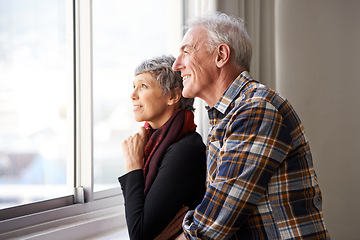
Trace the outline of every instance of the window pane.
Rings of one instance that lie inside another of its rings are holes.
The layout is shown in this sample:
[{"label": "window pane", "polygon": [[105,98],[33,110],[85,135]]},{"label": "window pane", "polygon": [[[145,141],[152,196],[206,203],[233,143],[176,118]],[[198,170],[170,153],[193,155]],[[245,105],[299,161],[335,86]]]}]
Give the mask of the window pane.
[{"label": "window pane", "polygon": [[68,153],[67,134],[67,90],[69,71],[71,66],[66,55],[66,33],[65,0],[0,0],[0,120],[0,208],[8,207],[61,196],[68,195],[66,170]]},{"label": "window pane", "polygon": [[174,45],[171,40],[180,33],[180,29],[173,29],[172,24],[179,21],[181,9],[177,8],[177,15],[171,9],[180,1],[156,0],[151,1],[145,0],[124,1],[114,0],[93,0],[93,76],[94,108],[94,174],[95,190],[100,190],[112,187],[118,187],[117,177],[126,172],[121,147],[122,140],[139,129],[143,123],[135,123],[133,116],[130,96],[132,89],[132,83],[134,76],[134,69],[143,59],[170,53],[170,46]]}]

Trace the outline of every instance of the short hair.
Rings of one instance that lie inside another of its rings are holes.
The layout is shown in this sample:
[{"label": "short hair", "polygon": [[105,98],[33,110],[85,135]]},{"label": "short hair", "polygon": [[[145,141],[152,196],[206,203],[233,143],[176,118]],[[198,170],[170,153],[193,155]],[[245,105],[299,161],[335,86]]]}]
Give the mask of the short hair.
[{"label": "short hair", "polygon": [[[179,71],[173,71],[172,66],[176,59],[170,55],[164,55],[159,57],[155,57],[144,61],[136,67],[135,72],[135,76],[136,76],[142,73],[150,73],[158,82],[161,88],[164,95],[170,94],[172,89],[178,88],[183,90],[183,86],[181,74]],[[180,103],[180,108],[187,110],[194,111],[193,105],[194,101],[194,98],[184,98],[181,94]]]},{"label": "short hair", "polygon": [[188,29],[194,26],[198,26],[202,28],[207,31],[209,39],[207,44],[208,48],[207,50],[211,52],[218,46],[223,43],[227,44],[230,48],[233,53],[233,57],[237,65],[245,68],[245,70],[250,71],[251,60],[252,56],[252,47],[251,40],[248,34],[243,20],[242,19],[227,15],[223,13],[214,12],[199,18],[189,21],[185,27]]}]

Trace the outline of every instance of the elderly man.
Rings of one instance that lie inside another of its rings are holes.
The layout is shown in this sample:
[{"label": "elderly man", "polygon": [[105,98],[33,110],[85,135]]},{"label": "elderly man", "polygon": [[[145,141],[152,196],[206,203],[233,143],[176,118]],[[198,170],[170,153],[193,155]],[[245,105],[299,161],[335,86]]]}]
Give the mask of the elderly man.
[{"label": "elderly man", "polygon": [[183,225],[184,233],[177,239],[331,239],[324,223],[322,209],[322,197],[313,165],[309,144],[306,139],[303,126],[298,116],[288,101],[284,99],[271,89],[252,79],[249,73],[252,54],[252,49],[249,37],[242,21],[224,14],[213,14],[190,23],[189,28],[182,41],[180,53],[173,66],[174,70],[181,72],[184,87],[183,96],[189,98],[199,97],[206,102],[210,126],[207,144],[207,166],[208,176],[206,193],[200,205],[193,211],[189,211],[184,218]]}]

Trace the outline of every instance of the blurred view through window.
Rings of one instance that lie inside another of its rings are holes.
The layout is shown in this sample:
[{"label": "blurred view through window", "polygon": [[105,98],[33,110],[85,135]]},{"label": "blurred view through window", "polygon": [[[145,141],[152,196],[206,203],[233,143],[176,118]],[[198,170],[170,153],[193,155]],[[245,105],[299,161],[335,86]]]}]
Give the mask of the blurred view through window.
[{"label": "blurred view through window", "polygon": [[[74,186],[74,115],[74,100],[73,48],[72,29],[74,21],[70,5],[74,3],[70,0],[0,0],[0,209],[74,194]],[[120,187],[116,179],[126,171],[121,148],[121,141],[139,129],[142,124],[134,121],[130,96],[133,88],[134,69],[143,60],[164,54],[177,54],[181,35],[182,17],[181,0],[131,0],[92,0],[92,18],[93,48],[93,117],[94,191]]]},{"label": "blurred view through window", "polygon": [[67,172],[68,156],[69,147],[67,141],[68,134],[67,125],[67,97],[69,93],[68,82],[69,71],[72,67],[66,55],[66,17],[64,0],[0,0],[0,208],[10,207],[16,205],[68,195],[67,180]]},{"label": "blurred view through window", "polygon": [[108,0],[93,0],[93,73],[94,113],[94,187],[95,191],[119,186],[117,179],[120,175],[125,173],[125,166],[121,146],[122,140],[137,131],[142,123],[136,123],[133,116],[130,95],[133,88],[134,68],[145,59],[173,52],[178,53],[178,43],[181,38],[181,5],[179,0],[134,0],[130,1]]}]

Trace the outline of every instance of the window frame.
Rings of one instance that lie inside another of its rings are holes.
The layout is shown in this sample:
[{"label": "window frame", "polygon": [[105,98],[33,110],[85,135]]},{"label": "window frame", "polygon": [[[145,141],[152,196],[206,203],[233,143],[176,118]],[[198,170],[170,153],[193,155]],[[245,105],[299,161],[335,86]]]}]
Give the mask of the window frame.
[{"label": "window frame", "polygon": [[[70,120],[68,124],[69,137],[68,142],[71,147],[68,154],[68,160],[72,164],[68,164],[67,179],[72,184],[73,194],[57,198],[12,207],[0,210],[0,239],[5,239],[27,235],[27,239],[46,239],[59,237],[63,238],[70,237],[83,238],[90,237],[113,230],[126,227],[124,208],[124,201],[120,187],[94,192],[93,123],[93,114],[92,69],[93,65],[92,44],[92,0],[66,0],[66,12],[71,14],[66,18],[68,30],[66,37],[71,40],[67,42],[67,51],[70,51],[68,62],[72,70],[67,78],[68,84],[72,92],[68,97],[68,103],[67,115]],[[177,0],[172,9],[180,12],[178,16],[183,16],[184,4],[183,0]],[[177,23],[180,30],[183,24],[183,20]],[[182,35],[179,30],[178,38],[179,43]],[[177,44],[172,47],[177,50]],[[83,226],[84,231],[80,231]]]},{"label": "window frame", "polygon": [[[1,215],[0,219],[0,223],[2,226],[0,233],[0,237],[2,231],[7,230],[3,226],[3,221],[5,221],[14,218],[18,218],[25,215],[34,214],[34,213],[47,211],[51,209],[64,207],[75,203],[74,199],[76,199],[76,194],[72,194],[55,198],[11,207],[0,210]],[[74,34],[73,23],[76,18],[74,8],[75,10],[75,1],[71,0],[66,0],[66,14],[70,13],[72,16],[66,16],[66,25],[70,28],[66,33],[71,40],[67,42],[67,51],[71,51],[67,60],[69,63],[69,68],[72,69],[67,77],[67,82],[68,86],[72,86],[74,81],[74,76],[73,78],[75,62],[73,56],[74,46],[75,40],[73,36]],[[70,188],[74,188],[74,172],[75,168],[74,164],[76,160],[74,157],[74,145],[75,147],[74,130],[75,130],[74,121],[68,120],[67,126],[68,136],[69,136],[67,140],[70,147],[68,148],[67,167],[67,187],[73,186]],[[68,102],[67,115],[69,119],[75,119],[73,103],[75,98],[75,94],[69,94],[67,102]],[[72,192],[78,192],[77,190]]]},{"label": "window frame", "polygon": [[[74,190],[72,195],[12,207],[0,210],[0,222],[1,226],[0,235],[0,239],[17,236],[20,231],[22,235],[34,232],[39,228],[39,224],[43,226],[48,224],[48,228],[55,227],[62,218],[71,219],[77,221],[100,216],[107,213],[106,209],[117,207],[116,211],[111,211],[112,214],[123,215],[122,205],[123,201],[120,188],[116,189],[111,189],[98,192],[93,192],[93,163],[92,88],[92,0],[67,0],[66,3],[67,12],[71,13],[71,17],[67,17],[67,26],[71,28],[67,33],[67,37],[72,39],[68,44],[67,48],[72,52],[68,60],[73,69],[68,77],[68,83],[73,91],[68,97],[68,115],[70,119],[68,126],[69,135],[68,142],[70,146],[69,154],[69,158],[72,163],[69,168],[67,179],[73,184]],[[106,210],[100,214],[99,210]],[[67,221],[68,224],[73,221]]]}]

